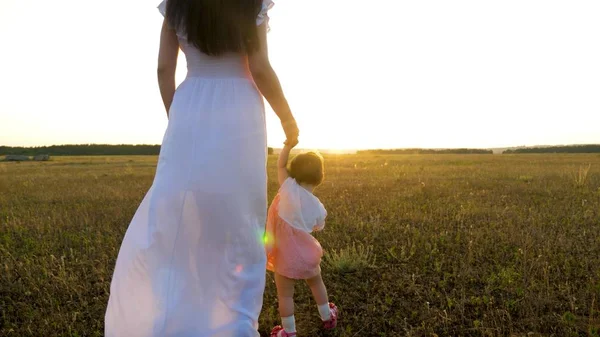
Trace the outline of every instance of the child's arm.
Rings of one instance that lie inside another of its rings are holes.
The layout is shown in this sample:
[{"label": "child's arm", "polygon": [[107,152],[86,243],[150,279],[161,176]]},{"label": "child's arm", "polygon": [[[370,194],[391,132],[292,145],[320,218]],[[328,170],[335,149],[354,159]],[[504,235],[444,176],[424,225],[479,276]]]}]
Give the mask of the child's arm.
[{"label": "child's arm", "polygon": [[278,160],[277,166],[278,168],[278,177],[279,185],[281,186],[289,176],[287,168],[287,165],[290,153],[292,147],[287,144],[283,147],[283,148],[279,155]]},{"label": "child's arm", "polygon": [[325,225],[325,221],[318,223],[313,227],[313,231],[320,231],[324,229]]},{"label": "child's arm", "polygon": [[323,208],[323,214],[317,219],[316,224],[313,228],[313,231],[320,231],[324,229],[327,215],[327,211]]}]

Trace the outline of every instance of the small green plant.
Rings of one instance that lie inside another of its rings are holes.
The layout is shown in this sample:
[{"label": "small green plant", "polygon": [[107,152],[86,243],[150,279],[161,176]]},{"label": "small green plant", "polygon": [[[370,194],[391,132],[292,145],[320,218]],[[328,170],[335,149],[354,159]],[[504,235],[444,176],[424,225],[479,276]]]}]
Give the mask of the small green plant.
[{"label": "small green plant", "polygon": [[574,314],[568,311],[567,310],[562,316],[563,321],[569,325],[574,323],[576,318]]},{"label": "small green plant", "polygon": [[588,180],[588,175],[592,164],[588,164],[587,167],[583,166],[580,166],[578,170],[573,176],[575,186],[579,188],[585,186]]},{"label": "small green plant", "polygon": [[324,264],[329,268],[342,273],[352,273],[364,268],[374,266],[374,257],[371,246],[357,245],[353,243],[351,247],[328,251],[324,255]]}]

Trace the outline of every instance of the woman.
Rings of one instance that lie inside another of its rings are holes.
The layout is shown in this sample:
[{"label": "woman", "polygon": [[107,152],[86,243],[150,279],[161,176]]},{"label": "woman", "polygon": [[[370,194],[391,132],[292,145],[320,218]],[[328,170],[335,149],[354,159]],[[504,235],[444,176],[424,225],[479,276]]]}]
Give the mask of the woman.
[{"label": "woman", "polygon": [[[106,316],[105,336],[141,337],[154,336],[233,337],[258,336],[257,321],[262,306],[266,260],[262,239],[266,217],[266,139],[263,95],[280,119],[287,138],[286,144],[297,145],[298,129],[275,73],[269,63],[266,38],[268,22],[267,10],[273,5],[270,0],[167,0],[158,6],[165,18],[161,34],[158,67],[159,86],[169,121],[163,141],[153,184],[138,209],[127,231],[117,259]],[[187,77],[175,91],[175,69],[179,47],[185,53],[188,66]]]}]

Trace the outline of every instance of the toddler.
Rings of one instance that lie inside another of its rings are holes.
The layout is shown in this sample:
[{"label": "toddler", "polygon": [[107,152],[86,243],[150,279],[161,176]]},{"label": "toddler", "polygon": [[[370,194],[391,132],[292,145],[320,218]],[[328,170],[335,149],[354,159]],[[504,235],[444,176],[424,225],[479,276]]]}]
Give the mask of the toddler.
[{"label": "toddler", "polygon": [[329,302],[326,288],[321,277],[320,261],[323,254],[321,245],[310,233],[324,228],[327,213],[323,205],[312,192],[322,181],[324,177],[323,157],[313,152],[300,154],[291,161],[289,172],[287,168],[288,159],[292,147],[286,144],[279,156],[278,163],[278,177],[280,189],[269,209],[268,214],[266,235],[267,261],[267,269],[274,272],[282,325],[274,327],[270,337],[281,337],[296,336],[294,313],[294,285],[297,280],[305,280],[309,286],[317,304],[319,313],[326,329],[334,329],[337,323],[338,309],[334,304]]}]

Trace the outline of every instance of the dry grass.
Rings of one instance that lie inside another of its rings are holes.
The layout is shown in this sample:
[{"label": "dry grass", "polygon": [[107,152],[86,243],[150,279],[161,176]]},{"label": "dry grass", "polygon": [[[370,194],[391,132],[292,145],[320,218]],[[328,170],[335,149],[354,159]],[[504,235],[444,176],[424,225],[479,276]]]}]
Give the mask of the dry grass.
[{"label": "dry grass", "polygon": [[324,252],[323,267],[340,274],[351,273],[367,269],[371,267],[375,267],[374,261],[373,250],[372,246],[366,247],[362,245],[357,245],[353,243],[350,247],[344,248],[340,248],[339,250],[333,249]]},{"label": "dry grass", "polygon": [[588,180],[588,175],[590,171],[591,167],[591,163],[586,166],[580,166],[578,170],[574,175],[574,182],[575,186],[580,188],[585,186]]},{"label": "dry grass", "polygon": [[[345,156],[326,156],[327,182],[316,191],[330,213],[325,231],[316,235],[327,252],[323,265],[324,277],[330,294],[341,310],[340,327],[332,336],[600,336],[600,157],[596,155],[485,155]],[[135,210],[152,181],[156,157],[70,157],[43,163],[0,163],[0,336],[101,336],[111,273],[122,237]],[[316,308],[305,285],[298,285],[296,317],[302,336],[321,336]],[[269,274],[260,329],[263,336],[277,320],[274,282]],[[270,158],[270,199],[276,191],[274,158]],[[573,168],[581,168],[573,178]]]}]

